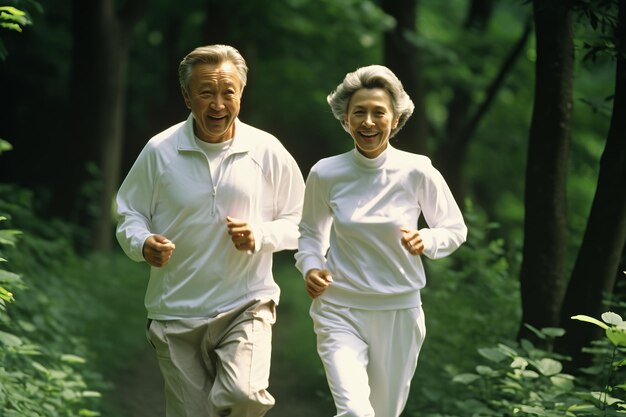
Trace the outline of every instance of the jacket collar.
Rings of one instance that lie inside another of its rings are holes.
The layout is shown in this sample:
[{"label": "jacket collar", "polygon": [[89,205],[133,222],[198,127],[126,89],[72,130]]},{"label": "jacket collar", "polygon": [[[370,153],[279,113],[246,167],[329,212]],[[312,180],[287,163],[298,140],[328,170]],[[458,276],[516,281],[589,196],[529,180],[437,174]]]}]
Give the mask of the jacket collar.
[{"label": "jacket collar", "polygon": [[[203,152],[196,142],[193,127],[193,114],[190,113],[178,135],[178,151],[196,151]],[[249,126],[236,118],[235,123],[235,134],[232,145],[229,151],[231,153],[244,153],[251,150],[253,143],[249,134],[247,134]]]}]

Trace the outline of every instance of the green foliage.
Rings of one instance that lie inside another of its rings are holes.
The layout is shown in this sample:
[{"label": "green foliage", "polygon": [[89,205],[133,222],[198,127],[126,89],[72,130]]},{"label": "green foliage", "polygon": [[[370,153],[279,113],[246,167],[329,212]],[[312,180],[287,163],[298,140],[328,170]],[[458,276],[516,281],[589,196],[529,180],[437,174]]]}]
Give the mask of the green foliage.
[{"label": "green foliage", "polygon": [[575,0],[573,3],[573,10],[580,21],[584,22],[582,26],[591,28],[581,39],[582,47],[584,53],[583,60],[596,61],[600,56],[604,55],[615,58],[617,53],[615,42],[614,31],[616,30],[618,17],[618,0]]},{"label": "green foliage", "polygon": [[[275,278],[281,289],[281,298],[278,310],[277,322],[273,331],[273,364],[282,363],[281,368],[297,369],[297,375],[292,384],[294,393],[300,393],[309,399],[313,395],[319,400],[318,412],[322,415],[331,415],[334,408],[333,401],[327,386],[325,373],[316,349],[316,339],[308,312],[311,300],[306,293],[303,278],[294,265],[293,252],[289,251],[275,253],[274,272]],[[325,414],[322,410],[329,410]],[[284,363],[290,364],[285,367]]]},{"label": "green foliage", "polygon": [[2,139],[0,139],[0,154],[1,154],[12,149],[12,145],[8,142]]},{"label": "green foliage", "polygon": [[[0,5],[0,29],[12,31],[22,32],[22,30],[25,26],[32,25],[32,21],[30,15],[25,11],[9,5]],[[0,60],[4,60],[7,56],[8,52],[0,37]]]},{"label": "green foliage", "polygon": [[[595,360],[600,366],[581,371],[577,377],[563,372],[563,364],[568,358],[537,348],[526,339],[519,342],[498,343],[491,347],[478,348],[480,359],[472,372],[458,373],[451,381],[464,388],[450,401],[447,416],[466,417],[536,416],[547,417],[570,417],[617,416],[626,414],[626,403],[624,393],[626,388],[624,368],[626,364],[626,324],[617,313],[607,312],[602,315],[602,321],[589,316],[579,315],[571,318],[599,326],[605,331],[606,339],[595,343],[596,347],[591,350],[595,355]],[[540,339],[553,339],[564,334],[563,329],[554,328],[536,329],[529,327]],[[441,417],[443,414],[427,414],[428,417]],[[586,377],[584,372],[595,377]]]},{"label": "green foliage", "polygon": [[464,369],[473,366],[479,358],[477,349],[487,343],[495,343],[499,340],[510,338],[516,333],[520,315],[519,284],[515,276],[516,260],[509,260],[504,249],[504,241],[498,236],[501,232],[497,224],[489,221],[483,212],[467,200],[464,216],[469,230],[467,242],[450,257],[432,261],[426,260],[428,283],[421,293],[427,328],[427,337],[421,352],[407,407],[407,415],[422,415],[425,411],[440,412],[447,410],[450,397],[454,397],[458,386],[450,386],[449,378]]},{"label": "green foliage", "polygon": [[[55,308],[55,300],[50,297],[52,285],[40,293],[30,292],[31,288],[15,270],[0,268],[0,308],[0,405],[4,416],[48,416],[60,417],[100,415],[93,410],[101,393],[89,388],[90,383],[97,383],[96,379],[86,376],[83,343],[69,333],[64,315]],[[19,229],[4,229],[0,230],[1,260],[13,268],[14,263],[33,262],[34,252],[29,252],[33,244],[45,254],[46,250],[54,261],[64,261],[66,257],[58,258],[54,242],[49,245],[28,234],[22,234]],[[17,206],[22,210],[30,208],[7,202],[6,194],[0,193],[0,213],[8,213],[0,218],[10,224],[13,220],[11,213]],[[47,269],[52,263],[43,261],[42,266]],[[19,301],[7,308],[6,303],[15,301],[16,297]],[[65,288],[64,295],[71,294],[72,288]],[[51,272],[41,270],[42,277]],[[13,293],[21,294],[14,298]]]},{"label": "green foliage", "polygon": [[[96,416],[114,408],[114,400],[101,401],[113,387],[107,380],[146,346],[143,334],[145,315],[142,298],[146,282],[139,277],[148,276],[144,266],[131,262],[121,253],[80,258],[75,254],[69,237],[76,234],[68,225],[56,220],[42,220],[34,213],[32,192],[0,184],[0,213],[6,213],[1,218],[0,243],[0,270],[0,354],[0,415],[45,417]],[[117,411],[111,411],[109,415],[121,416]]]}]

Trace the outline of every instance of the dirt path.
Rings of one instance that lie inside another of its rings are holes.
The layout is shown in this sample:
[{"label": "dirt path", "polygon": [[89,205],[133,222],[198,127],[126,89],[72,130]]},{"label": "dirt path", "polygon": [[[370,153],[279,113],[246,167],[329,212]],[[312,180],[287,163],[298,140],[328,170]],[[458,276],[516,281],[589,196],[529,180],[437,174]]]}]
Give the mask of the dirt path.
[{"label": "dirt path", "polygon": [[[124,417],[165,417],[163,391],[163,382],[154,353],[147,347],[125,371],[120,373],[116,379],[114,393],[120,412],[124,413]],[[276,399],[276,406],[268,413],[266,417],[328,417],[333,415],[332,410],[313,393],[304,393],[298,391],[300,377],[297,372],[284,366],[280,359],[281,345],[274,347],[274,354],[270,384],[270,391]],[[103,416],[107,417],[119,417],[117,416]]]}]

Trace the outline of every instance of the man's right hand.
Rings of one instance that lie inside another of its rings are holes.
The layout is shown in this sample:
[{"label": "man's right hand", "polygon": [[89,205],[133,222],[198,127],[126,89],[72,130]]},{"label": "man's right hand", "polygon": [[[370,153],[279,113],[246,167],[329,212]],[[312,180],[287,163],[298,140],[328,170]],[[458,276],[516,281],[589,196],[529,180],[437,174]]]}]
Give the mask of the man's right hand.
[{"label": "man's right hand", "polygon": [[309,296],[313,299],[317,298],[319,296],[330,286],[333,281],[332,277],[329,271],[325,269],[324,270],[316,269],[312,269],[307,272],[306,277],[306,290]]},{"label": "man's right hand", "polygon": [[155,267],[164,267],[169,261],[175,248],[175,244],[165,237],[161,235],[150,235],[145,241],[143,247],[143,256],[147,263]]}]

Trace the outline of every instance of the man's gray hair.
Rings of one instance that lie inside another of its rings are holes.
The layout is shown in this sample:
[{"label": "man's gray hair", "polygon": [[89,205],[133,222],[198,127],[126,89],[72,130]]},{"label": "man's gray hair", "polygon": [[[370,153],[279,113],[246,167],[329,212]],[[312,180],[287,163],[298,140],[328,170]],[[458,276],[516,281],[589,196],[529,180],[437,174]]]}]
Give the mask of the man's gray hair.
[{"label": "man's gray hair", "polygon": [[242,88],[246,86],[248,68],[246,62],[238,50],[231,46],[227,45],[216,44],[212,45],[202,46],[195,49],[182,59],[178,70],[180,86],[186,91],[188,91],[189,81],[191,77],[192,69],[196,64],[205,64],[218,65],[226,62],[230,62],[235,66],[238,73]]},{"label": "man's gray hair", "polygon": [[338,119],[345,130],[349,133],[349,128],[346,122],[347,111],[351,97],[358,90],[363,89],[382,88],[388,92],[391,98],[394,115],[399,118],[398,125],[389,133],[392,138],[404,125],[414,110],[414,104],[408,95],[405,91],[401,82],[389,68],[381,65],[371,65],[359,68],[355,71],[347,74],[342,83],[338,85],[336,89],[327,96],[327,101],[331,108],[334,117]]}]

